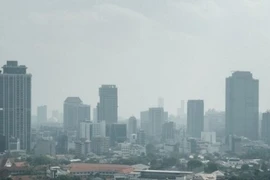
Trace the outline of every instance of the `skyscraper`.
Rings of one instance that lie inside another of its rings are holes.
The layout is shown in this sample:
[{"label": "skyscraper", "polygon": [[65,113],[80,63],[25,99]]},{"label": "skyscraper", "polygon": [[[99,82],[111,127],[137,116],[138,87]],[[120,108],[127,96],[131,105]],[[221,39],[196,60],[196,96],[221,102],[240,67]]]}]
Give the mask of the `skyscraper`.
[{"label": "skyscraper", "polygon": [[250,139],[254,140],[258,139],[258,131],[259,109],[259,81],[253,78],[252,74],[249,72],[245,72],[237,71],[232,74],[232,76],[227,78],[226,79],[226,134],[231,135],[244,136]]},{"label": "skyscraper", "polygon": [[44,122],[48,121],[47,120],[47,106],[45,105],[43,106],[41,106],[37,107],[37,120],[39,123]]},{"label": "skyscraper", "polygon": [[264,113],[263,113],[262,117],[261,132],[261,138],[265,143],[270,144],[270,132],[269,134],[270,130],[270,112],[266,112]]},{"label": "skyscraper", "polygon": [[103,86],[99,88],[99,93],[100,101],[97,106],[98,116],[98,122],[103,120],[108,124],[110,124],[117,123],[118,119],[118,91],[116,86],[114,85],[101,85]]},{"label": "skyscraper", "polygon": [[127,127],[128,129],[127,130],[128,138],[130,138],[132,134],[136,134],[137,132],[137,119],[133,116],[129,118],[128,121]]},{"label": "skyscraper", "polygon": [[90,106],[88,105],[83,104],[82,100],[78,97],[69,97],[65,100],[64,105],[64,130],[67,131],[78,131],[80,122],[88,120],[90,120]]},{"label": "skyscraper", "polygon": [[150,128],[149,135],[155,138],[156,138],[160,139],[162,134],[162,125],[165,123],[164,110],[163,108],[149,108],[149,124]]},{"label": "skyscraper", "polygon": [[187,112],[187,134],[192,137],[199,138],[201,137],[201,132],[203,132],[204,128],[204,101],[202,100],[189,100],[187,104],[188,107]]},{"label": "skyscraper", "polygon": [[10,138],[18,138],[20,141],[20,149],[30,151],[31,122],[31,79],[32,75],[27,73],[27,67],[23,65],[19,66],[17,61],[7,61],[6,65],[3,66],[3,73],[0,74],[0,134],[6,137],[7,148],[9,149],[9,145],[8,142]]}]

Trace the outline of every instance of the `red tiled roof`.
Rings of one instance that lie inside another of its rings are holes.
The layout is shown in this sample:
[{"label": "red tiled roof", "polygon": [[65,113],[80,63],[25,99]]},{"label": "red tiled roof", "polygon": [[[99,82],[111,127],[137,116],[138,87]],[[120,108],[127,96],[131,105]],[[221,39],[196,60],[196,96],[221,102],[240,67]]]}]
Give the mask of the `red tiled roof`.
[{"label": "red tiled roof", "polygon": [[103,172],[105,171],[110,172],[125,173],[129,173],[133,171],[133,168],[130,166],[124,165],[106,164],[96,164],[78,163],[72,163],[69,165],[68,166],[71,173],[76,172]]},{"label": "red tiled roof", "polygon": [[12,177],[12,180],[31,180],[35,177],[37,176],[33,176],[23,175],[21,176],[16,176]]}]

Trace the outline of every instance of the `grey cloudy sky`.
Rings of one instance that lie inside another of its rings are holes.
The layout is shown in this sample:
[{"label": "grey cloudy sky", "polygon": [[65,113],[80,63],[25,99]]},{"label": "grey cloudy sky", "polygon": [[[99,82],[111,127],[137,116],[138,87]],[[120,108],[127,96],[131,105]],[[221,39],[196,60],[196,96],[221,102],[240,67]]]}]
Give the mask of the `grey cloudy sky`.
[{"label": "grey cloudy sky", "polygon": [[260,79],[260,110],[263,111],[270,108],[270,40],[270,0],[264,0],[45,0],[0,0],[0,63],[4,64],[7,59],[15,59],[29,67],[29,72],[33,73],[33,109],[38,105],[47,104],[50,109],[62,109],[62,103],[67,96],[80,96],[84,102],[95,106],[98,99],[98,87],[102,84],[116,84],[119,89],[119,114],[123,116],[138,115],[140,111],[156,105],[158,97],[165,97],[165,108],[172,113],[176,113],[176,108],[180,106],[180,99],[204,99],[206,108],[224,109],[225,97],[225,78],[235,70],[245,70],[252,71],[254,77]]}]

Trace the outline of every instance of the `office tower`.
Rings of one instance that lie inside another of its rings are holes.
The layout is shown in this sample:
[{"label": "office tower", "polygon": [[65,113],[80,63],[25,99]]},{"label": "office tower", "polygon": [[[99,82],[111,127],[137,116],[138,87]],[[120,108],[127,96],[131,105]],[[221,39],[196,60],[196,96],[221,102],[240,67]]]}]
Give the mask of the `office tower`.
[{"label": "office tower", "polygon": [[192,137],[196,138],[200,138],[201,136],[201,132],[203,132],[204,128],[204,101],[202,100],[189,100],[187,104],[188,107],[187,112],[187,134]]},{"label": "office tower", "polygon": [[88,105],[84,105],[82,101],[79,97],[67,97],[64,103],[64,130],[67,131],[78,131],[79,129],[79,123],[88,120],[90,120],[90,106]]},{"label": "office tower", "polygon": [[261,132],[261,138],[265,143],[270,144],[270,132],[269,134],[270,130],[270,112],[266,112],[264,113],[263,113],[262,117]]},{"label": "office tower", "polygon": [[145,131],[142,129],[140,129],[137,133],[137,143],[140,145],[144,146],[146,144],[145,139],[146,138]]},{"label": "office tower", "polygon": [[155,138],[160,139],[162,134],[162,126],[165,122],[164,115],[164,109],[162,108],[149,108],[149,129],[150,127],[149,131],[149,135],[153,138]]},{"label": "office tower", "polygon": [[140,114],[141,128],[142,129],[144,130],[147,135],[149,135],[150,131],[149,120],[149,111],[142,111]]},{"label": "office tower", "polygon": [[111,146],[113,146],[117,143],[122,143],[126,141],[127,137],[127,125],[125,124],[120,124],[117,123],[113,124],[107,124],[106,127],[106,136],[109,137],[110,137],[110,142]]},{"label": "office tower", "polygon": [[128,126],[127,124],[128,131],[127,129],[128,138],[130,139],[132,134],[136,134],[137,132],[137,119],[133,116],[129,118],[128,121]]},{"label": "office tower", "polygon": [[32,75],[27,73],[27,67],[23,65],[19,66],[17,61],[7,61],[7,64],[3,66],[3,73],[0,72],[0,134],[6,137],[7,148],[9,149],[9,139],[12,137],[20,139],[20,146],[21,150],[25,150],[30,151],[31,138],[31,79]]},{"label": "office tower", "polygon": [[174,140],[175,134],[175,124],[172,122],[167,122],[163,124],[162,129],[162,140],[166,142],[172,142]]},{"label": "office tower", "polygon": [[158,100],[158,107],[163,108],[164,108],[164,98],[160,97]]},{"label": "office tower", "polygon": [[46,122],[47,120],[47,106],[45,105],[43,106],[41,106],[37,107],[37,119],[39,123]]},{"label": "office tower", "polygon": [[252,74],[249,72],[245,72],[237,71],[232,74],[232,76],[227,78],[226,79],[226,134],[231,135],[244,136],[252,140],[258,139],[258,131],[259,109],[259,81],[253,78]]},{"label": "office tower", "polygon": [[97,112],[97,108],[94,108],[93,111],[93,122],[97,122],[97,116],[98,118]]},{"label": "office tower", "polygon": [[91,127],[91,122],[89,121],[82,121],[84,122],[80,122],[80,136],[79,138],[81,139],[90,140],[91,136],[91,131],[90,133]]},{"label": "office tower", "polygon": [[91,126],[91,138],[96,137],[106,137],[106,125],[105,121],[102,121],[98,123],[92,123]]},{"label": "office tower", "polygon": [[100,100],[97,106],[98,116],[98,121],[103,121],[103,120],[107,123],[105,124],[110,124],[117,123],[118,119],[118,91],[116,86],[114,85],[102,85],[101,89],[100,87],[99,90],[99,94]]}]

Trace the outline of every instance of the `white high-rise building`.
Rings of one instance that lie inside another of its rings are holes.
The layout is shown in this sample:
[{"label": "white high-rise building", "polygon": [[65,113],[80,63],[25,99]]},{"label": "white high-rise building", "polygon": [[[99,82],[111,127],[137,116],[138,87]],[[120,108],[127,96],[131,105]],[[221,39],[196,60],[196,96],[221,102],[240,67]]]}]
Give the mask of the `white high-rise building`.
[{"label": "white high-rise building", "polygon": [[92,123],[92,137],[106,137],[106,122],[104,121],[102,121],[98,123]]},{"label": "white high-rise building", "polygon": [[91,129],[91,122],[89,121],[83,121],[85,122],[81,122],[80,125],[80,137],[81,139],[90,140],[91,136],[91,131],[90,133]]}]

